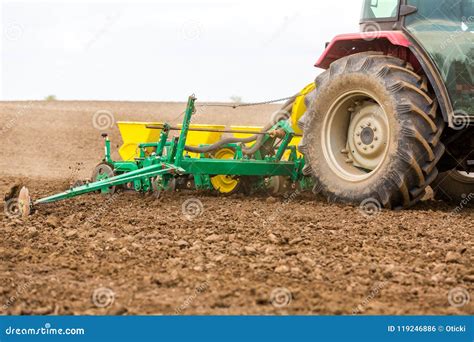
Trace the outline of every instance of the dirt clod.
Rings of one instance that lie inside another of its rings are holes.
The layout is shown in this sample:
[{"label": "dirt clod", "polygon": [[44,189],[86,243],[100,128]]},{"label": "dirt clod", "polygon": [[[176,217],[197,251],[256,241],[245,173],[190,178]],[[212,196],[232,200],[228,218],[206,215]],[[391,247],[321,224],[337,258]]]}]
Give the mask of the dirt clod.
[{"label": "dirt clod", "polygon": [[461,261],[462,256],[460,253],[456,252],[449,251],[446,255],[445,261],[448,263],[457,263]]}]

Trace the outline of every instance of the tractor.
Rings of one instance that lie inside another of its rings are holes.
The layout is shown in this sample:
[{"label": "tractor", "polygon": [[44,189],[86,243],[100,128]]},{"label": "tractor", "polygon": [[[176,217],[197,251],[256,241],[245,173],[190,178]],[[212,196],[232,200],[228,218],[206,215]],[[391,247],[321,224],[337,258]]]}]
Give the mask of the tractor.
[{"label": "tractor", "polygon": [[[191,120],[196,110],[196,97],[189,96],[182,125],[172,126],[166,123],[147,123],[125,122],[118,123],[124,143],[120,150],[122,160],[112,161],[109,138],[104,133],[105,153],[102,161],[95,169],[91,180],[61,193],[31,202],[26,187],[19,194],[21,212],[29,214],[32,204],[48,203],[92,192],[112,193],[119,187],[144,192],[174,191],[181,187],[197,190],[211,190],[227,195],[241,189],[303,190],[311,188],[331,201],[360,205],[368,200],[380,207],[392,209],[409,207],[422,199],[430,185],[438,198],[461,201],[474,196],[474,146],[474,69],[474,0],[364,0],[359,33],[337,35],[326,47],[315,66],[325,70],[309,85],[296,95],[289,98],[277,115],[264,127],[223,127],[212,125],[192,125]],[[179,132],[179,136],[172,136],[173,131]]]},{"label": "tractor", "polygon": [[402,208],[411,206],[422,199],[428,186],[432,187],[437,197],[460,202],[469,194],[474,194],[474,178],[468,174],[474,170],[474,0],[364,0],[360,23],[361,32],[336,36],[328,45],[315,66],[326,70],[315,79],[316,88],[305,98],[307,110],[299,119],[299,126],[304,135],[298,150],[304,154],[306,164],[303,173],[314,178],[316,192],[322,193],[328,200],[357,204],[371,197],[387,208]]}]

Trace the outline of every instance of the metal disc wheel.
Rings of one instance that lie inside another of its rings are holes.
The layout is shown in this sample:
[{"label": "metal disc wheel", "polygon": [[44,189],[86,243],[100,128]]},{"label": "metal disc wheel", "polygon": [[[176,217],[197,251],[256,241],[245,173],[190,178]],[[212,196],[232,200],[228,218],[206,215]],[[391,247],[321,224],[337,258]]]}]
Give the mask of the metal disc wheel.
[{"label": "metal disc wheel", "polygon": [[[91,180],[94,182],[105,180],[114,177],[115,174],[113,168],[109,164],[105,163],[99,163],[95,168],[92,174]],[[113,186],[106,189],[101,190],[102,195],[103,194],[114,194],[117,187]]]},{"label": "metal disc wheel", "polygon": [[368,93],[357,91],[352,91],[341,95],[330,109],[324,121],[323,128],[322,144],[329,166],[341,177],[353,182],[369,177],[372,171],[376,170],[387,154],[390,132],[388,118],[383,108],[374,100],[375,96]]},{"label": "metal disc wheel", "polygon": [[274,177],[270,177],[265,180],[265,186],[268,193],[268,195],[275,196],[282,195],[286,193],[291,190],[291,183],[288,177],[280,176],[272,176]]},{"label": "metal disc wheel", "polygon": [[163,179],[160,177],[156,177],[152,179],[151,180],[152,190],[153,194],[156,198],[160,198],[163,192],[172,192],[176,191],[176,187],[177,183],[176,178],[172,178],[168,180],[166,184],[166,188],[163,188]]},{"label": "metal disc wheel", "polygon": [[[232,176],[226,175],[218,175],[211,178],[211,183],[213,187],[218,193],[228,195],[232,194],[238,191],[240,186],[240,180]],[[212,156],[216,159],[234,159],[235,151],[229,148],[222,148],[215,152],[216,153]]]}]

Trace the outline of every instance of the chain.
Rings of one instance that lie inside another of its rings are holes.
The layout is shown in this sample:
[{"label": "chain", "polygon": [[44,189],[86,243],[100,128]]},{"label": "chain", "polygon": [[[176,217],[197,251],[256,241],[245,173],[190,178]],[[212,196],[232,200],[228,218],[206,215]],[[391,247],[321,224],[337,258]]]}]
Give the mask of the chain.
[{"label": "chain", "polygon": [[296,100],[296,98],[307,95],[306,92],[305,94],[301,94],[295,95],[288,97],[271,100],[266,101],[249,103],[235,104],[198,104],[197,107],[224,107],[231,108],[235,109],[241,107],[246,107],[263,105],[275,103],[285,101],[292,99]]},{"label": "chain", "polygon": [[[246,107],[263,105],[276,103],[279,102],[291,100],[295,100],[300,97],[305,96],[309,93],[307,92],[303,92],[296,95],[291,96],[282,98],[264,101],[258,102],[245,103],[237,104],[222,104],[224,103],[218,104],[220,103],[214,104],[205,104],[207,103],[200,104],[196,104],[195,107],[222,107],[231,108],[235,109],[241,107]],[[185,112],[183,111],[182,113],[178,115],[175,119],[177,119],[182,116]]]}]

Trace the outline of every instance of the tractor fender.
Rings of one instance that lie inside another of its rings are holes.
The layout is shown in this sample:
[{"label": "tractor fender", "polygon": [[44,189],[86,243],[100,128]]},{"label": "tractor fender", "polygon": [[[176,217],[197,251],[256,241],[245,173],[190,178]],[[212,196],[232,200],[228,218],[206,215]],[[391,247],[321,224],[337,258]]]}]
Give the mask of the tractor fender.
[{"label": "tractor fender", "polygon": [[376,31],[372,32],[363,32],[337,35],[330,43],[328,43],[325,50],[314,66],[324,69],[328,69],[333,62],[341,58],[357,53],[369,51],[379,52],[399,58],[411,63],[415,70],[425,74],[433,88],[439,104],[444,120],[451,124],[453,116],[453,109],[449,95],[439,72],[432,62],[430,58],[406,32],[402,31]]},{"label": "tractor fender", "polygon": [[332,62],[349,55],[361,52],[374,50],[375,51],[386,51],[389,45],[396,46],[401,46],[407,48],[412,44],[410,42],[402,31],[382,31],[378,32],[366,32],[345,34],[337,35],[327,46],[325,50],[314,66],[324,69],[328,69]]}]

